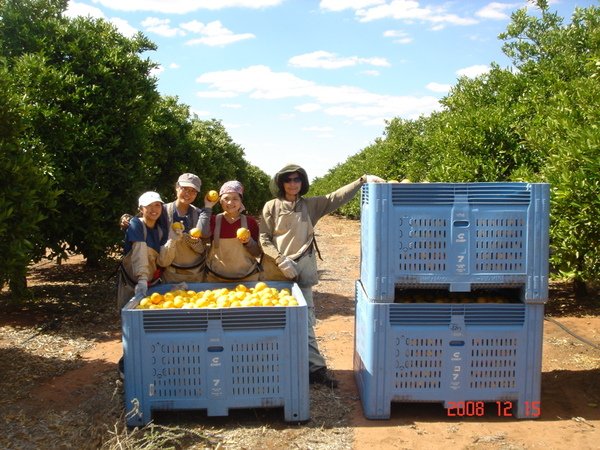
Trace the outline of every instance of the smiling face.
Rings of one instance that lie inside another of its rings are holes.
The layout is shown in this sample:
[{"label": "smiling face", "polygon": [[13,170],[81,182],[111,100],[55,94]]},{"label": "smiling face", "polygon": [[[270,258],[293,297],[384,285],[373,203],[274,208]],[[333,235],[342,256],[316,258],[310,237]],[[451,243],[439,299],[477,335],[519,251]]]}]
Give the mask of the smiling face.
[{"label": "smiling face", "polygon": [[178,207],[184,206],[188,206],[194,202],[198,193],[198,192],[195,188],[186,186],[182,186],[176,185],[176,194],[177,198],[176,201]]},{"label": "smiling face", "polygon": [[285,196],[286,200],[291,201],[296,200],[302,187],[302,178],[298,172],[291,173],[282,175],[282,179]]},{"label": "smiling face", "polygon": [[162,203],[157,201],[145,206],[140,207],[144,221],[147,225],[152,227],[155,224],[162,212]]},{"label": "smiling face", "polygon": [[239,194],[234,192],[229,192],[223,194],[220,199],[220,204],[222,208],[225,213],[231,216],[236,217],[240,214],[240,208],[242,204],[242,200]]}]

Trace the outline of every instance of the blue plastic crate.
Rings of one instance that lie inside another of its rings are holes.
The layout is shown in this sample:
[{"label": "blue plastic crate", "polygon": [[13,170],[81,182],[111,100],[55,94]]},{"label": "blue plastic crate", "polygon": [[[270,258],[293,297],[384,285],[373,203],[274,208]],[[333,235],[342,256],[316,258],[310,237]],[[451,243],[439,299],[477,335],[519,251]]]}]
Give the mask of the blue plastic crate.
[{"label": "blue plastic crate", "polygon": [[[207,416],[227,416],[230,409],[272,407],[283,407],[286,421],[309,421],[308,338],[307,304],[296,283],[268,282],[269,287],[288,288],[300,305],[291,307],[245,307],[209,309],[173,309],[167,310],[135,309],[139,301],[131,299],[121,311],[125,369],[125,398],[128,426],[146,425],[151,419],[153,410],[206,410]],[[187,288],[196,291],[226,287],[233,288],[238,284],[222,283],[190,283]],[[163,293],[170,291],[175,285],[165,284],[148,291]],[[247,282],[242,284],[252,288],[257,282]]]},{"label": "blue plastic crate", "polygon": [[512,403],[512,416],[519,418],[535,418],[540,407],[540,395],[544,305],[519,303],[496,304],[408,303],[374,303],[369,300],[359,280],[356,291],[354,373],[365,417],[369,419],[389,419],[392,402],[443,402],[446,408],[461,404],[487,402],[501,402],[502,407]]},{"label": "blue plastic crate", "polygon": [[451,291],[469,291],[477,286],[506,285],[523,286],[525,302],[542,303],[548,299],[548,261],[549,185],[524,183],[414,183],[390,184],[365,184],[362,192],[361,215],[361,258],[360,277],[371,300],[378,302],[393,302],[395,285],[443,287]]}]

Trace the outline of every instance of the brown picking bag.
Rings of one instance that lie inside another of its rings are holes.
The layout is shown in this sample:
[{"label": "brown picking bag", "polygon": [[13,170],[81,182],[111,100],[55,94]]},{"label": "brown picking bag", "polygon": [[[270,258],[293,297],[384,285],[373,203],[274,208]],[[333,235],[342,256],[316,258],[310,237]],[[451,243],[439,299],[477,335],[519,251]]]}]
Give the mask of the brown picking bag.
[{"label": "brown picking bag", "polygon": [[260,269],[259,280],[264,281],[291,281],[282,273],[277,264],[274,258],[264,253],[261,256],[259,263]]}]

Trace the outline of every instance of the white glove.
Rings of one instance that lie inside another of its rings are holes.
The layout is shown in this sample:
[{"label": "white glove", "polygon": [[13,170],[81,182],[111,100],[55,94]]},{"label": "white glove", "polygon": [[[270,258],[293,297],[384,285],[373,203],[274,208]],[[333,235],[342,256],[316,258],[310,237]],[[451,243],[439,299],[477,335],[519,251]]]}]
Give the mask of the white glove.
[{"label": "white glove", "polygon": [[148,280],[143,279],[139,280],[134,290],[136,299],[137,298],[142,298],[146,296],[148,290],[147,281]]},{"label": "white glove", "polygon": [[175,243],[180,240],[183,236],[183,230],[175,230],[171,229],[169,233],[168,240],[173,241],[173,243]]},{"label": "white glove", "polygon": [[286,257],[282,262],[278,264],[278,266],[282,273],[289,279],[293,279],[298,276],[297,265],[293,260],[289,259],[291,258]]},{"label": "white glove", "polygon": [[128,214],[123,214],[120,219],[119,221],[119,225],[120,229],[124,231],[125,229],[126,231],[129,226],[130,222],[133,217],[132,215]]},{"label": "white glove", "polygon": [[366,183],[384,183],[385,181],[385,180],[375,175],[365,175]]},{"label": "white glove", "polygon": [[187,233],[183,233],[183,240],[186,244],[186,245],[197,253],[201,253],[204,249],[204,244],[201,238],[195,238],[191,236]]},{"label": "white glove", "polygon": [[212,209],[218,202],[219,201],[212,202],[205,198],[204,201],[204,207],[207,208]]}]

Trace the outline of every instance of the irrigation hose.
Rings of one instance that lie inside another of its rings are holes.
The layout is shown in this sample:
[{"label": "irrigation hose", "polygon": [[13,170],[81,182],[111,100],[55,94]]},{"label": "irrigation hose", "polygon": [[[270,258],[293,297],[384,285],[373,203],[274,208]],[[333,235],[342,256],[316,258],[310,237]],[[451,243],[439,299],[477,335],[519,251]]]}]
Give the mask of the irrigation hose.
[{"label": "irrigation hose", "polygon": [[585,338],[578,335],[569,329],[564,325],[556,320],[550,317],[545,316],[544,319],[558,326],[566,332],[577,339],[586,344],[597,350],[600,350],[600,345],[594,343],[590,341]]}]

